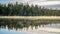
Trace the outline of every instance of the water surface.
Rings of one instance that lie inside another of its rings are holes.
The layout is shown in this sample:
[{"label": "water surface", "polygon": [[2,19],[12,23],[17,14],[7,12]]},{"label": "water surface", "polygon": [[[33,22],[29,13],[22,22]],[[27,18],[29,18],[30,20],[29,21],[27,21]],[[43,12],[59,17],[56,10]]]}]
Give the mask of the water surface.
[{"label": "water surface", "polygon": [[6,19],[1,19],[0,22],[0,34],[60,34],[60,21],[42,21],[38,20],[40,21],[35,21],[23,20],[18,20]]}]

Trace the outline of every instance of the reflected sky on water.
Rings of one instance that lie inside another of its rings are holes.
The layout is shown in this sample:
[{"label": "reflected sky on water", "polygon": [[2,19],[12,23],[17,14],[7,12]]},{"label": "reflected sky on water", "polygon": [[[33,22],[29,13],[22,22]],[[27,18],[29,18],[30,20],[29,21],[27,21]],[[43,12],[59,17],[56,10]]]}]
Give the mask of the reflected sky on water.
[{"label": "reflected sky on water", "polygon": [[59,24],[60,21],[31,21],[25,20],[27,21],[23,20],[0,20],[0,34],[60,34],[60,22]]}]

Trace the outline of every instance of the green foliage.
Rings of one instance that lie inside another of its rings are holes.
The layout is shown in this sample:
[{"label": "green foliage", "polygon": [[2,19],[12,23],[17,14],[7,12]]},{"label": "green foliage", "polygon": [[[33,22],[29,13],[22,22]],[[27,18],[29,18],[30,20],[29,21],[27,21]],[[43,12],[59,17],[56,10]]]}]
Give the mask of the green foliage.
[{"label": "green foliage", "polygon": [[26,5],[22,4],[18,4],[16,1],[16,4],[11,4],[9,3],[8,5],[4,4],[0,4],[0,16],[60,16],[60,10],[56,10],[48,9],[43,7],[42,9],[40,5],[40,7],[37,5],[34,6],[34,5],[29,6],[29,4]]}]

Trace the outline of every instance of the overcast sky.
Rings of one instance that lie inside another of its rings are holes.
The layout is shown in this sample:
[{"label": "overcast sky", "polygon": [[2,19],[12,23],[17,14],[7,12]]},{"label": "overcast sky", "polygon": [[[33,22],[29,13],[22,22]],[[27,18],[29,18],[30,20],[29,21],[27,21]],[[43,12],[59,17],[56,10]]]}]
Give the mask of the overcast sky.
[{"label": "overcast sky", "polygon": [[53,5],[60,4],[60,0],[0,0],[0,3],[4,4],[13,3],[17,3],[15,2],[22,3],[27,3],[28,1],[29,4],[40,5]]}]

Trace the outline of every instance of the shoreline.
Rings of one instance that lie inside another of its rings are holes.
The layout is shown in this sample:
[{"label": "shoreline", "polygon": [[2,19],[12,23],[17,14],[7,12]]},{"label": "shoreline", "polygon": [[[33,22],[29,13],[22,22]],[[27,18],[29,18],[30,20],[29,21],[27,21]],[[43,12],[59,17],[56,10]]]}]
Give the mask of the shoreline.
[{"label": "shoreline", "polygon": [[60,20],[60,16],[0,16],[0,19],[22,19],[33,20]]}]

